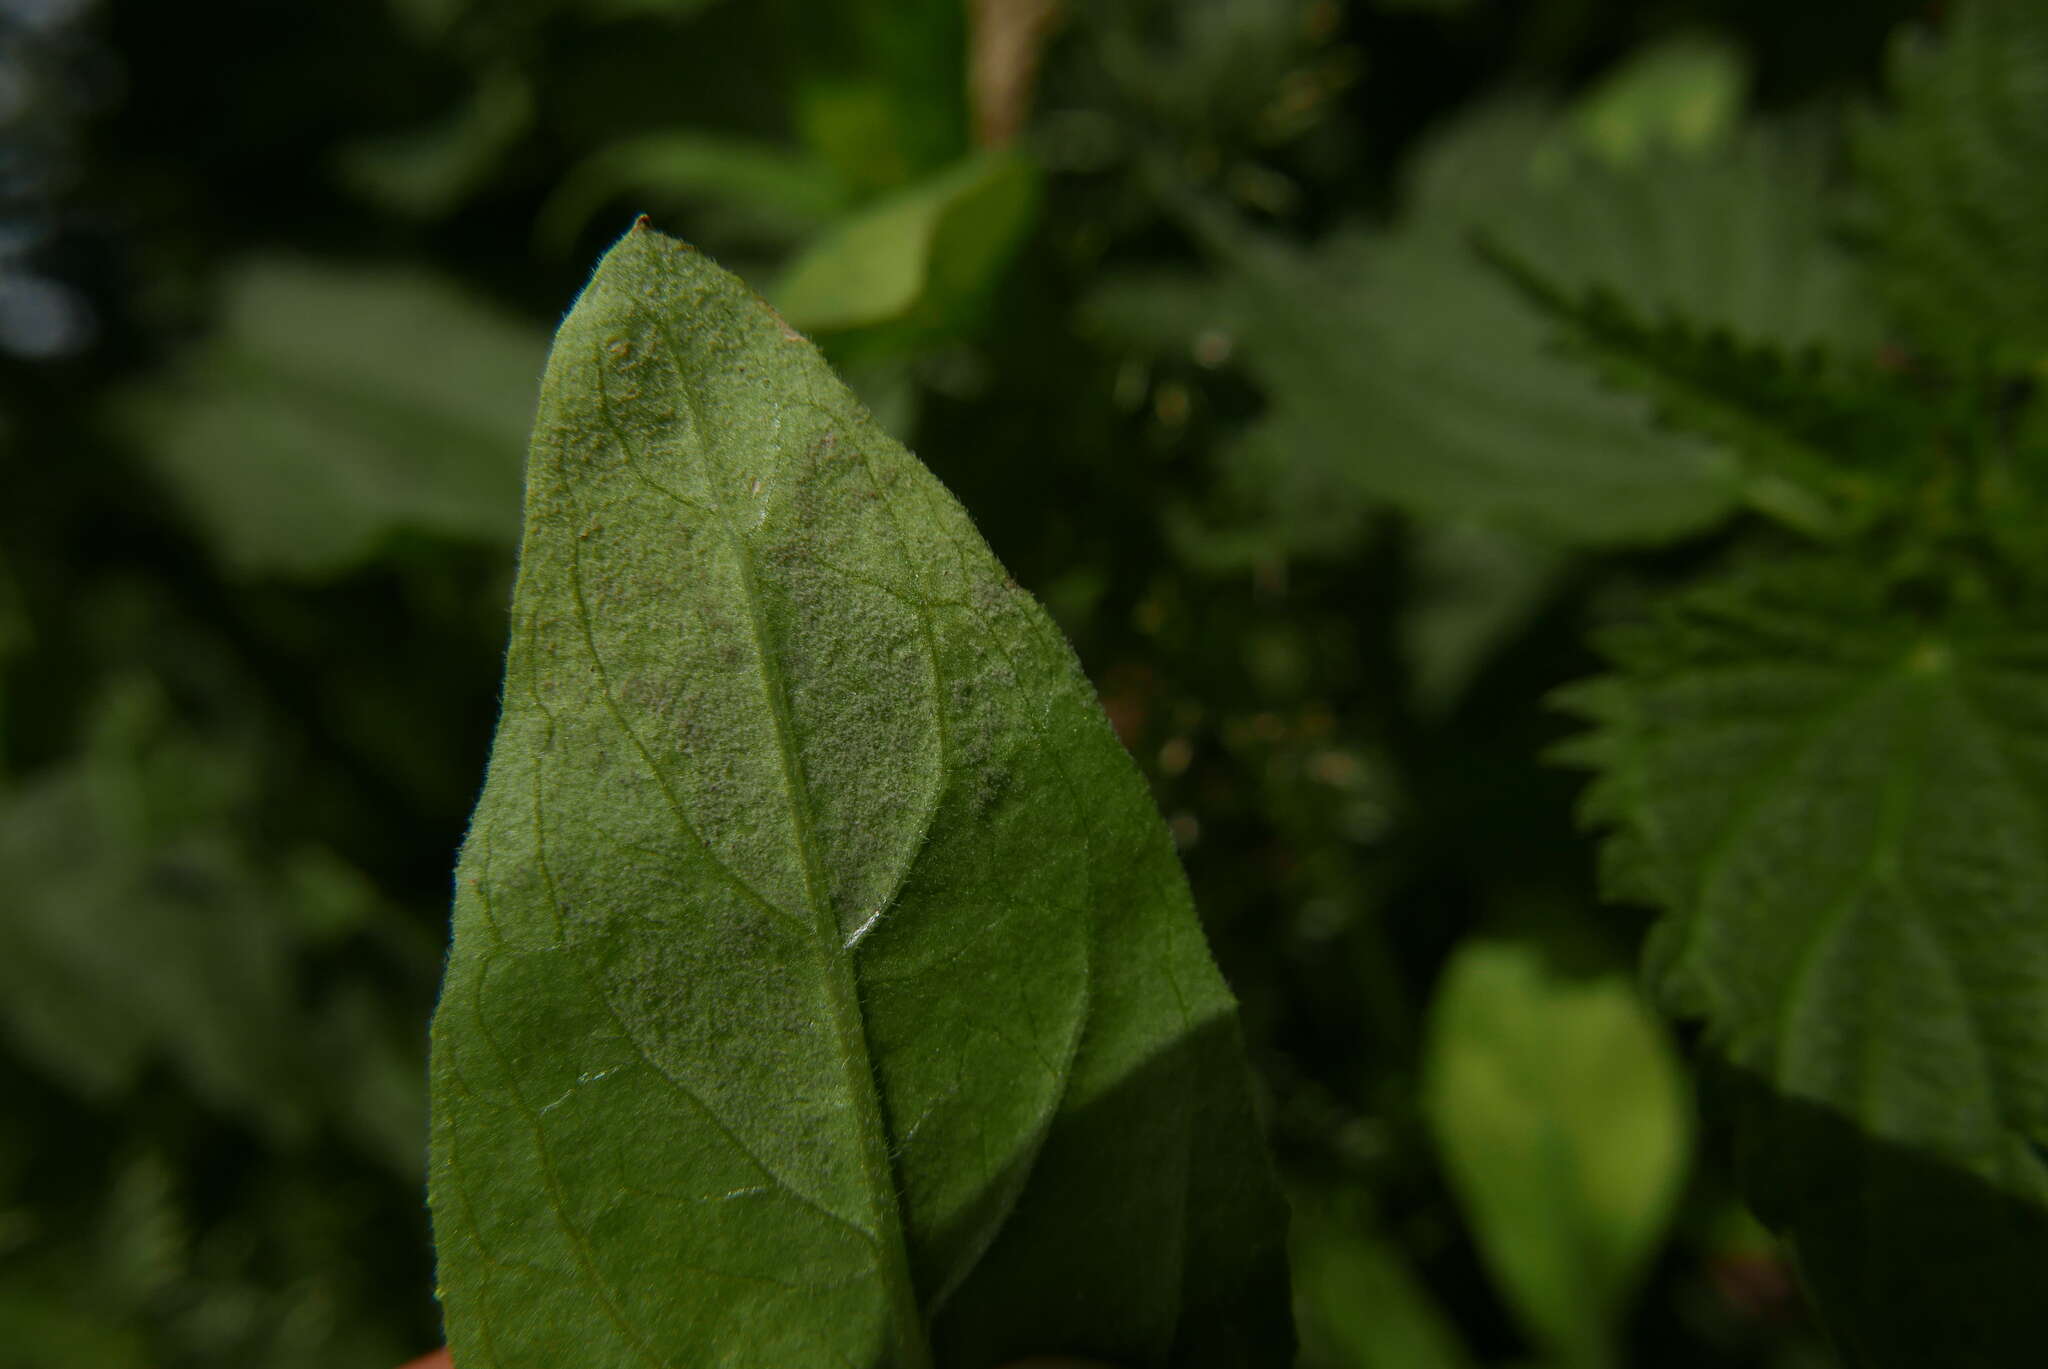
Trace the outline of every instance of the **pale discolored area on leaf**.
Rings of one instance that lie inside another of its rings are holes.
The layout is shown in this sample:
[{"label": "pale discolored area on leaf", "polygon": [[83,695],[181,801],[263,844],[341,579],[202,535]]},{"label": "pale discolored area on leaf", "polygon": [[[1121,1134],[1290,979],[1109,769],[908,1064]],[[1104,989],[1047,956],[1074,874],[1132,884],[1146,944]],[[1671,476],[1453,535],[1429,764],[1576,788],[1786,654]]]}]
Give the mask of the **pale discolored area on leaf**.
[{"label": "pale discolored area on leaf", "polygon": [[1596,725],[1568,754],[1597,770],[1587,816],[1615,830],[1604,852],[1611,891],[1663,909],[1649,948],[1651,980],[1670,1009],[1705,1022],[1709,1049],[1743,1106],[1744,1181],[1760,1213],[1788,1234],[1822,1310],[1854,1365],[1994,1365],[2025,1362],[2048,1328],[2038,1289],[2048,1250],[2048,858],[2048,708],[2038,686],[2048,635],[1983,609],[1924,618],[1887,602],[1870,576],[1809,566],[1737,578],[1687,598],[1647,627],[1612,642],[1618,673],[1575,689],[1567,701]]},{"label": "pale discolored area on leaf", "polygon": [[1207,954],[1166,834],[1056,629],[1004,575],[956,503],[859,408],[814,350],[733,278],[690,249],[639,227],[611,251],[557,337],[535,432],[503,715],[458,878],[454,948],[435,1026],[433,1203],[449,1334],[461,1369],[733,1364],[987,1367],[1031,1353],[1092,1354],[1130,1367],[1268,1364],[1288,1354],[1281,1208],[1261,1151],[1231,1001]]}]

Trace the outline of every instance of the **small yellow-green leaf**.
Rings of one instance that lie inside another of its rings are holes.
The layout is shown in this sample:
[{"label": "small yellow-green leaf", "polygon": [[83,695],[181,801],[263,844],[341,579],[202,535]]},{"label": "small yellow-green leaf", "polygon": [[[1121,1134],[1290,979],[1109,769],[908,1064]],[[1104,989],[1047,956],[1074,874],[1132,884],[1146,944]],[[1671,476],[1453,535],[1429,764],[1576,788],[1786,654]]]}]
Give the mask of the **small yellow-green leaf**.
[{"label": "small yellow-green leaf", "polygon": [[1568,111],[1569,128],[1577,143],[1617,166],[1637,165],[1658,151],[1701,152],[1724,145],[1736,134],[1751,77],[1742,52],[1727,41],[1704,35],[1687,35],[1645,49],[1620,64]]},{"label": "small yellow-green leaf", "polygon": [[1452,1185],[1495,1280],[1534,1338],[1567,1366],[1614,1364],[1611,1340],[1635,1284],[1662,1239],[1688,1165],[1691,1105],[1681,1072],[1661,1028],[1626,978],[1613,974],[1578,979],[1559,972],[1533,946],[1481,941],[1462,948],[1445,971],[1430,1017],[1423,1100]]},{"label": "small yellow-green leaf", "polygon": [[987,289],[1019,245],[1036,208],[1036,174],[1032,164],[1011,152],[982,153],[887,197],[826,232],[790,266],[773,293],[776,304],[795,327],[832,333],[900,321],[913,315],[948,316]]}]

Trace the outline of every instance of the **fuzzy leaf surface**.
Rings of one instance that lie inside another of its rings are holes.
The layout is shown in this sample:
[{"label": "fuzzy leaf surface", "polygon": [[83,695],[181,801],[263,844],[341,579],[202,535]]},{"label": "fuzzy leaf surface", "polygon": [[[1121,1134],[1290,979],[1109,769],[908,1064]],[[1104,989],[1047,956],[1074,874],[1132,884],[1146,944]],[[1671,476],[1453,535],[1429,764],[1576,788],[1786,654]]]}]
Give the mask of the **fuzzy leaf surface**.
[{"label": "fuzzy leaf surface", "polygon": [[1573,690],[1566,701],[1597,724],[1568,754],[1599,772],[1586,803],[1589,818],[1612,829],[1604,854],[1612,893],[1662,909],[1648,952],[1651,981],[1668,1009],[1700,1021],[1740,1108],[1745,1181],[1755,1208],[1790,1237],[1815,1297],[1853,1365],[2024,1363],[2048,1333],[2038,1289],[2048,1250],[2048,924],[2039,913],[2048,892],[2048,636],[1985,610],[1931,617],[1893,607],[1875,577],[1848,567],[1802,567],[1724,580],[1673,605],[1651,625],[1611,643],[1618,673]]},{"label": "fuzzy leaf surface", "polygon": [[1283,1363],[1289,1350],[1281,1209],[1253,1119],[1233,1005],[1208,955],[1165,830],[1056,628],[1004,574],[957,503],[863,412],[814,349],[738,282],[693,251],[641,227],[611,251],[555,340],[533,445],[502,720],[458,876],[454,948],[434,1031],[432,1198],[450,1340],[462,1369],[755,1364],[971,1369],[1034,1353],[1080,1354],[1139,1368]]}]

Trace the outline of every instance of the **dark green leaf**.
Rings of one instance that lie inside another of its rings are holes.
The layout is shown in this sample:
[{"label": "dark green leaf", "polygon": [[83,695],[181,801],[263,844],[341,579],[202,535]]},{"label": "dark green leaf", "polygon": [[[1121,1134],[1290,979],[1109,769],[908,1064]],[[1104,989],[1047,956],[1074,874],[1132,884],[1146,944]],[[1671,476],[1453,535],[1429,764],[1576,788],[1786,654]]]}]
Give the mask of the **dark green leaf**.
[{"label": "dark green leaf", "polygon": [[343,183],[372,202],[403,216],[433,220],[451,213],[490,178],[534,121],[534,99],[529,82],[515,70],[499,69],[482,75],[464,103],[440,120],[428,126],[349,144],[336,154],[336,168]]},{"label": "dark green leaf", "polygon": [[1658,318],[1674,316],[1789,349],[1819,344],[1854,350],[1870,346],[1870,319],[1854,296],[1855,277],[1824,235],[1824,206],[1813,148],[1759,136],[1698,159],[1667,156],[1625,171],[1563,161],[1552,120],[1528,109],[1500,109],[1473,118],[1429,147],[1418,161],[1406,219],[1386,234],[1339,233],[1305,256],[1203,211],[1193,212],[1226,272],[1196,303],[1113,292],[1095,302],[1098,321],[1160,324],[1193,318],[1234,346],[1265,391],[1271,408],[1257,438],[1360,496],[1431,516],[1488,520],[1552,542],[1621,543],[1662,541],[1712,524],[1743,494],[1741,470],[1724,451],[1689,434],[1659,430],[1645,399],[1610,389],[1555,350],[1552,323],[1475,255],[1474,233],[1490,233],[1570,291],[1609,287]]},{"label": "dark green leaf", "polygon": [[1750,507],[1808,535],[1828,540],[1868,531],[1882,516],[1900,514],[1900,506],[1939,465],[1944,413],[1871,364],[1849,364],[1813,352],[1791,357],[1771,347],[1745,344],[1724,330],[1707,331],[1686,320],[1647,324],[1622,297],[1603,289],[1577,299],[1510,252],[1485,242],[1480,250],[1559,330],[1559,349],[1590,364],[1605,382],[1652,398],[1661,422],[1711,438],[1740,459],[1742,497]]},{"label": "dark green leaf", "polygon": [[2048,9],[2032,0],[1975,0],[1957,6],[1938,41],[1917,30],[1900,36],[1892,58],[1893,113],[1866,125],[1856,143],[1857,163],[1870,196],[1862,225],[1877,249],[1877,281],[1916,343],[1955,361],[2025,368],[2048,358],[2048,181],[2040,172],[2048,158]]},{"label": "dark green leaf", "polygon": [[450,1336],[463,1369],[717,1363],[984,1368],[1025,1353],[1086,1353],[1125,1365],[1271,1365],[1288,1354],[1280,1207],[1261,1154],[1231,1001],[1209,960],[1165,831],[1055,628],[1004,575],[956,503],[862,412],[813,349],[738,283],[695,252],[641,228],[612,250],[557,337],[536,429],[503,717],[458,878],[454,949],[435,1029],[433,1199]]},{"label": "dark green leaf", "polygon": [[1612,892],[1662,910],[1648,952],[1651,980],[1670,1010],[1704,1021],[1713,1054],[1727,1063],[1747,1098],[1747,1180],[1758,1211],[1785,1230],[1836,1333],[1856,1364],[1989,1366],[2028,1362],[2048,1332],[2038,1284],[2048,1253],[2048,920],[2048,635],[1981,609],[1927,617],[1890,606],[1882,577],[1849,563],[1749,575],[1699,591],[1611,645],[1618,671],[1566,697],[1597,729],[1567,753],[1597,770],[1586,816],[1613,831],[1604,853]]},{"label": "dark green leaf", "polygon": [[295,1082],[302,1060],[285,1025],[294,1017],[290,928],[284,909],[271,907],[263,878],[219,817],[247,783],[241,757],[208,746],[168,722],[159,693],[145,681],[127,680],[108,694],[90,749],[0,793],[0,882],[8,890],[0,922],[0,1030],[16,1051],[71,1089],[104,1101],[130,1086],[146,1063],[171,1062],[199,1096],[286,1135],[303,1129],[305,1108]]},{"label": "dark green leaf", "polygon": [[1340,1194],[1306,1195],[1296,1203],[1291,1244],[1298,1322],[1302,1331],[1304,1369],[1470,1369],[1473,1361],[1446,1314],[1403,1258],[1400,1244],[1389,1234],[1343,1212]]}]

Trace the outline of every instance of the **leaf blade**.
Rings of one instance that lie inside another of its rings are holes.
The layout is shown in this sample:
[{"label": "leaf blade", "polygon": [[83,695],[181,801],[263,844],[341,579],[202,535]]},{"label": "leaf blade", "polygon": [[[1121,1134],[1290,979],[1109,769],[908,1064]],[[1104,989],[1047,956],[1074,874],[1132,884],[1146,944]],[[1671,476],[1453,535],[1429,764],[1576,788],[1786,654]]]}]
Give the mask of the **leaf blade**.
[{"label": "leaf blade", "polygon": [[1871,576],[1807,565],[1738,577],[1690,595],[1655,623],[1610,644],[1620,670],[1565,700],[1596,723],[1573,751],[1600,774],[1586,797],[1586,818],[1613,831],[1603,853],[1610,894],[1661,908],[1647,951],[1649,974],[1668,1010],[1705,1021],[1709,1048],[1741,1097],[1745,1180],[1757,1209],[1790,1237],[1818,1304],[1855,1364],[2003,1363],[2039,1340],[2038,1301],[2025,1293],[2048,1256],[2048,1093],[2044,953],[2035,905],[2048,881],[2040,768],[2044,757],[2040,633],[1984,609],[1921,619],[1893,608]]},{"label": "leaf blade", "polygon": [[[1189,1334],[1205,1318],[1181,1293],[1222,1269],[1265,1295],[1278,1259],[1278,1200],[1261,1177],[1230,1001],[1206,956],[1165,834],[1057,633],[996,566],[960,508],[862,412],[809,345],[717,267],[642,228],[614,248],[558,337],[536,433],[504,716],[458,882],[456,949],[436,1026],[435,1212],[452,1340],[465,1365],[699,1363],[727,1353],[774,1362],[923,1365],[1064,1349],[1144,1364],[1255,1363],[1242,1338],[1284,1343],[1284,1293],[1231,1337]],[[1162,1117],[1214,1116],[1216,1140],[1194,1155],[1188,1127],[1144,1127],[1101,1150],[1102,1118],[1129,1113],[1132,1098]],[[1190,1236],[1187,1193],[1227,1160],[1240,1168],[1216,1232]],[[1184,1176],[1171,1202],[1085,1202],[1149,1172]],[[669,1260],[715,1293],[677,1299],[645,1262]],[[1108,1270],[1051,1252],[1096,1246],[1130,1267]]]}]

